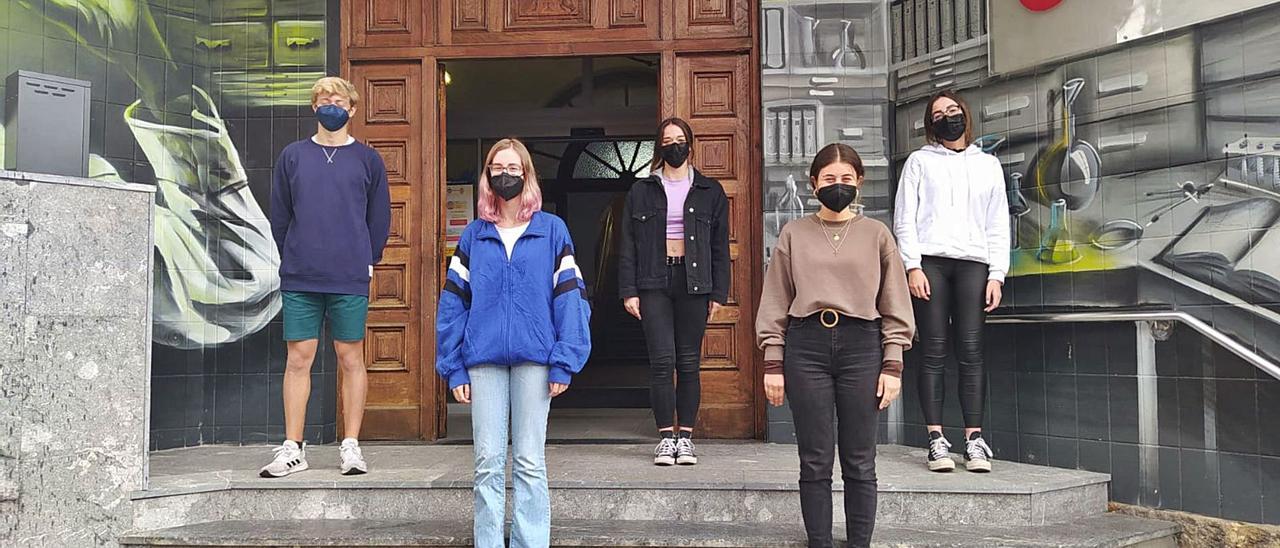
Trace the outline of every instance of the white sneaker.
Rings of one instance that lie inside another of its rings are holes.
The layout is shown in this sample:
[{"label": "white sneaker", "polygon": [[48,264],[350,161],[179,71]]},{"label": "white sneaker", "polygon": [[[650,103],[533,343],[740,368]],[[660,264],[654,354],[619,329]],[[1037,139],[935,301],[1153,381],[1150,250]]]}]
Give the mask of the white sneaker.
[{"label": "white sneaker", "polygon": [[343,440],[340,449],[340,454],[341,460],[340,469],[342,475],[357,475],[367,473],[368,469],[367,463],[364,459],[357,440],[353,438],[347,438]]},{"label": "white sneaker", "polygon": [[656,447],[654,453],[654,464],[661,466],[670,466],[675,464],[676,460],[676,446],[674,438],[662,438]]},{"label": "white sneaker", "polygon": [[260,469],[260,477],[267,478],[278,478],[309,469],[305,456],[305,442],[301,445],[291,440],[287,440],[273,450],[275,456],[272,462]]}]

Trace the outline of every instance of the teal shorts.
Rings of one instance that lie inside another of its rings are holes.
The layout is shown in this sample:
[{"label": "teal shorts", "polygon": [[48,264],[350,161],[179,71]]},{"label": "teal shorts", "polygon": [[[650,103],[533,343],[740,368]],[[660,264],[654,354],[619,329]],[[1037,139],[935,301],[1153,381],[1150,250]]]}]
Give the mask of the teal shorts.
[{"label": "teal shorts", "polygon": [[319,339],[323,320],[327,317],[330,334],[336,341],[359,341],[365,338],[366,322],[369,302],[366,296],[337,294],[283,291],[283,324],[284,340],[289,341]]}]

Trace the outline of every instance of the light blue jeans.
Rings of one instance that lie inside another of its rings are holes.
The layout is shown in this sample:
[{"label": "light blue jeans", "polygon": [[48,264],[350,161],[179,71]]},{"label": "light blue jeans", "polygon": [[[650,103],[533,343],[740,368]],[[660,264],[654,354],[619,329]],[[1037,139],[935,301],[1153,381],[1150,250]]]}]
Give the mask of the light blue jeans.
[{"label": "light blue jeans", "polygon": [[479,548],[504,548],[505,476],[509,428],[513,455],[512,478],[514,490],[513,521],[510,547],[515,548],[538,548],[550,546],[550,504],[545,461],[546,428],[550,402],[547,365],[524,364],[516,366],[479,366],[470,369],[475,468],[474,492],[475,515],[473,529],[475,546]]}]

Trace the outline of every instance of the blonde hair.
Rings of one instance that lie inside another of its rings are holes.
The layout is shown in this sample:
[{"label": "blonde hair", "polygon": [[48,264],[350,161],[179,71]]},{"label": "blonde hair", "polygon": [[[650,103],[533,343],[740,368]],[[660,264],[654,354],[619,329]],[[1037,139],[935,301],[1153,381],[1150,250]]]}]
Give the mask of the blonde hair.
[{"label": "blonde hair", "polygon": [[349,107],[355,107],[359,102],[360,98],[359,93],[352,83],[340,77],[323,77],[316,81],[312,88],[312,106],[316,105],[321,96],[338,95],[347,98]]},{"label": "blonde hair", "polygon": [[506,138],[495,143],[487,154],[479,179],[479,195],[477,201],[478,218],[495,223],[501,219],[500,199],[492,190],[489,184],[489,167],[498,152],[508,149],[514,150],[521,159],[525,184],[522,194],[519,198],[521,205],[517,219],[522,222],[529,221],[534,212],[541,210],[542,196],[531,156],[524,144],[515,138]]}]

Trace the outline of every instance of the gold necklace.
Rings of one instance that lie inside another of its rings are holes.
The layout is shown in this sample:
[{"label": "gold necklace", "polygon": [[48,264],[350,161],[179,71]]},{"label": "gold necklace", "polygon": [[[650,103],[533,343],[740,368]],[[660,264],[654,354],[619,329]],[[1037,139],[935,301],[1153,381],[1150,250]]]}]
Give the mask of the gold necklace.
[{"label": "gold necklace", "polygon": [[857,216],[850,217],[839,230],[834,233],[828,233],[825,222],[815,214],[811,219],[820,226],[824,234],[824,238],[833,251],[833,255],[837,255],[845,240],[852,222]]}]

